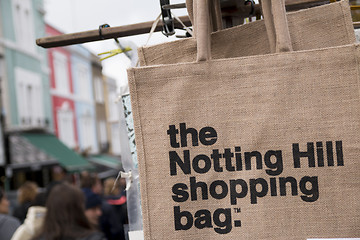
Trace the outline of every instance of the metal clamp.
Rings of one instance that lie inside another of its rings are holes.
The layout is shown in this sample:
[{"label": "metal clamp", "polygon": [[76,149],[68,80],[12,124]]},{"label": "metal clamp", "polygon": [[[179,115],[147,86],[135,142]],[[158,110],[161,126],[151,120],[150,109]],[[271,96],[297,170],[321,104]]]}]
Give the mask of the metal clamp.
[{"label": "metal clamp", "polygon": [[170,0],[160,0],[161,11],[163,24],[163,28],[162,33],[167,37],[175,34],[174,21],[171,14],[171,11],[172,10],[163,8],[163,6],[166,6],[170,4]]},{"label": "metal clamp", "polygon": [[100,25],[99,28],[99,35],[101,39],[105,39],[102,34],[102,30],[103,28],[107,28],[111,26],[110,25],[105,23],[105,24]]}]

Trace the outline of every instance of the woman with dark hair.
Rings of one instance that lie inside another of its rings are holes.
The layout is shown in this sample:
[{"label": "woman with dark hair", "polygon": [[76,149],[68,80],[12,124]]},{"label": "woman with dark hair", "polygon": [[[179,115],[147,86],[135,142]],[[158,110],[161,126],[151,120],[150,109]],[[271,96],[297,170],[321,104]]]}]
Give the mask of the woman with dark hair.
[{"label": "woman with dark hair", "polygon": [[37,240],[105,240],[102,233],[96,232],[92,227],[85,215],[85,199],[81,190],[67,183],[61,183],[54,187],[48,197],[46,204],[47,211],[45,217],[42,229],[40,235],[34,238]]},{"label": "woman with dark hair", "polygon": [[9,201],[6,196],[4,191],[0,188],[0,239],[3,240],[10,240],[12,236],[16,230],[20,225],[20,223],[17,219],[13,217],[8,215],[9,211],[9,205],[10,205]]}]

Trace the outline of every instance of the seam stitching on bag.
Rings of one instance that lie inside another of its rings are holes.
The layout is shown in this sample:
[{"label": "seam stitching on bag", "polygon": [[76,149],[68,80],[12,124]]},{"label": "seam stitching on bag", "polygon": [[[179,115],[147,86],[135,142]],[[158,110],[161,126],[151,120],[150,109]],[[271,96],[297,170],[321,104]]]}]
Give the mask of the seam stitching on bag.
[{"label": "seam stitching on bag", "polygon": [[[356,44],[355,47],[356,52],[355,56],[355,60],[357,67],[356,69],[357,73],[357,83],[359,89],[360,83],[360,73],[359,66],[360,68],[358,57],[359,59],[359,45]],[[358,95],[358,100],[360,100],[360,89],[357,91],[359,92]]]},{"label": "seam stitching on bag", "polygon": [[[144,214],[144,210],[143,213],[143,220],[146,217],[147,221],[143,221],[143,226],[146,225],[147,232],[146,233],[150,238],[151,239],[150,223],[149,212],[149,205],[147,195],[148,191],[147,178],[146,169],[145,152],[145,148],[143,142],[143,132],[141,126],[141,121],[139,108],[137,90],[137,85],[135,79],[135,70],[133,69],[130,71],[132,72],[133,80],[134,91],[132,93],[136,101],[131,104],[136,104],[136,109],[138,110],[136,114],[136,118],[137,118],[136,122],[138,122],[140,127],[136,127],[140,133],[139,137],[141,142],[142,149],[142,153],[141,154],[143,158],[143,162],[144,166],[142,169],[141,164],[138,164],[139,167],[141,167],[140,172],[144,177],[145,179],[142,180],[140,186],[145,184],[145,189],[144,187],[142,191],[140,188],[140,194],[143,190],[146,194],[141,194],[141,201],[142,205],[144,205],[146,211],[146,215],[145,217]],[[139,153],[138,148],[137,149],[137,153]],[[133,116],[135,116],[134,113],[133,111]],[[136,132],[135,134],[135,139],[136,137]],[[145,234],[145,230],[144,233]]]},{"label": "seam stitching on bag", "polygon": [[141,47],[141,50],[142,58],[144,61],[144,65],[147,66],[148,65],[148,61],[145,53],[143,52],[145,51],[144,47]]},{"label": "seam stitching on bag", "polygon": [[[342,14],[344,17],[342,18],[346,29],[347,39],[350,39],[349,30],[349,29],[346,19],[350,18],[349,17],[349,15],[344,11],[345,5],[344,7],[345,1],[342,1],[341,4],[341,8]],[[349,7],[348,5],[347,3],[347,7]],[[351,19],[351,16],[350,17]],[[352,23],[352,20],[351,21]]]}]

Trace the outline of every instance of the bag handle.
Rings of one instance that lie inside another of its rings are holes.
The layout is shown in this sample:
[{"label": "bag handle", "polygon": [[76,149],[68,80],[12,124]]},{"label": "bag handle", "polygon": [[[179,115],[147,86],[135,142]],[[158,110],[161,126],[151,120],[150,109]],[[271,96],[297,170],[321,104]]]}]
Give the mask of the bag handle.
[{"label": "bag handle", "polygon": [[223,29],[222,16],[220,1],[221,0],[213,0],[208,3],[211,5],[209,5],[211,21],[212,30],[215,32],[216,31],[221,30]]},{"label": "bag handle", "polygon": [[[292,45],[288,25],[287,16],[286,18],[285,0],[262,0],[262,7],[264,16],[264,20],[266,18],[265,24],[269,38],[271,48],[271,52],[275,53],[286,52],[292,51]],[[208,2],[213,0],[195,0],[193,2],[195,30],[195,34],[197,43],[197,61],[206,61],[211,59],[210,23],[209,6]]]},{"label": "bag handle", "polygon": [[270,49],[272,53],[287,52],[292,51],[292,46],[288,24],[286,15],[285,0],[261,0],[261,5],[263,13],[266,28],[270,45]]},{"label": "bag handle", "polygon": [[[209,6],[210,13],[211,19],[210,18],[212,31],[216,31],[221,30],[223,29],[222,16],[220,2],[220,0],[212,0],[208,2]],[[194,8],[194,0],[186,0],[186,6],[190,20],[191,21],[193,26],[195,27],[196,26],[194,23]]]},{"label": "bag handle", "polygon": [[209,6],[208,1],[212,1],[210,0],[196,0],[194,1],[193,2],[194,14],[195,32],[195,36],[197,43],[197,62],[210,60],[211,56],[210,23]]},{"label": "bag handle", "polygon": [[272,18],[271,1],[272,0],[260,0],[261,7],[264,20],[265,27],[267,32],[270,49],[271,54],[276,52],[276,41],[274,23]]}]

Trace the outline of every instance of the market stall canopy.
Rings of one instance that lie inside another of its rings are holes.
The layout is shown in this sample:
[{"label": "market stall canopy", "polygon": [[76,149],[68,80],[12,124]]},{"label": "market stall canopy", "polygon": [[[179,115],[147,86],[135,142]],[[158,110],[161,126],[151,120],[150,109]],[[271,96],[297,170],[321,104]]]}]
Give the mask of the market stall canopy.
[{"label": "market stall canopy", "polygon": [[102,179],[110,177],[117,176],[118,172],[123,169],[121,161],[119,157],[109,155],[105,154],[98,154],[100,155],[96,155],[88,157],[89,162],[90,162],[96,167],[98,174],[98,178]]},{"label": "market stall canopy", "polygon": [[32,170],[37,170],[44,166],[59,165],[55,158],[38,148],[32,144],[25,138],[20,134],[9,134],[9,142],[10,160],[10,164],[7,166],[12,169],[20,169],[29,168]]},{"label": "market stall canopy", "polygon": [[10,152],[12,161],[10,166],[13,168],[19,168],[28,166],[32,167],[35,165],[42,166],[40,165],[59,164],[69,172],[78,172],[86,170],[92,170],[94,166],[84,158],[69,148],[56,137],[55,135],[46,133],[18,133],[9,137],[10,145]]},{"label": "market stall canopy", "polygon": [[112,156],[101,154],[103,155],[99,155],[91,156],[89,159],[89,161],[97,164],[103,165],[110,168],[117,169],[119,169],[118,170],[122,168],[122,163],[121,165],[120,159],[117,158]]}]

